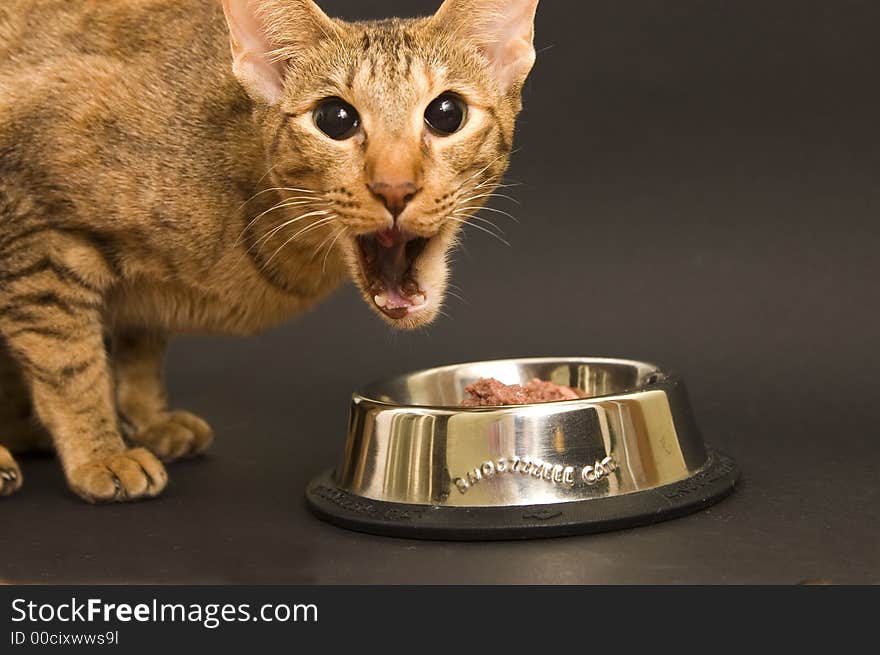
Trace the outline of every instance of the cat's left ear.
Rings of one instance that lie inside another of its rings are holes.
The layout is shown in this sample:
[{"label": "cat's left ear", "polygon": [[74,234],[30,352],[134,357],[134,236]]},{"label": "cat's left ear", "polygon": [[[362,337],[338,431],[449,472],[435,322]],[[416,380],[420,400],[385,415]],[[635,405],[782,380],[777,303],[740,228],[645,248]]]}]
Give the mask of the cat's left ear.
[{"label": "cat's left ear", "polygon": [[539,0],[446,0],[433,19],[443,29],[475,46],[487,60],[491,66],[501,89],[505,92],[519,91],[523,85],[534,64],[536,57],[534,48],[535,18]]},{"label": "cat's left ear", "polygon": [[256,101],[273,104],[282,96],[284,76],[291,59],[320,40],[335,35],[338,29],[331,19],[311,0],[221,0],[229,29],[233,58],[233,71],[250,96]]}]

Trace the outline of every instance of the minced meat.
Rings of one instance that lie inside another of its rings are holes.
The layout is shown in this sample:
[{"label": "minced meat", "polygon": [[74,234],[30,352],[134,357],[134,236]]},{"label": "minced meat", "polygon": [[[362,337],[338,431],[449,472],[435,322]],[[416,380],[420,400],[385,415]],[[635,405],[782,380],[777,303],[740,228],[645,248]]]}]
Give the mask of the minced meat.
[{"label": "minced meat", "polygon": [[466,387],[465,391],[468,397],[463,400],[461,406],[469,407],[519,405],[541,403],[582,398],[586,397],[585,393],[579,389],[560,385],[536,378],[523,385],[506,385],[493,378],[483,378]]}]

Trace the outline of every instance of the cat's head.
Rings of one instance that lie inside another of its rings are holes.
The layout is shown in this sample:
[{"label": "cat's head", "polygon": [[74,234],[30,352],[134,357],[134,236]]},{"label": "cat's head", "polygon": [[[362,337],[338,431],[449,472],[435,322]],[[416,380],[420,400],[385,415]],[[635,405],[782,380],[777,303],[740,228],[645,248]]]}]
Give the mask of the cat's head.
[{"label": "cat's head", "polygon": [[539,0],[447,0],[433,17],[352,24],[328,18],[312,0],[223,0],[232,39],[233,71],[260,111],[274,184],[284,189],[299,221],[292,223],[293,237],[310,232],[326,235],[321,246],[340,252],[351,276],[370,306],[395,327],[414,328],[434,320],[443,302],[448,278],[447,255],[464,223],[490,196],[507,168],[523,85],[534,63],[534,18]]}]

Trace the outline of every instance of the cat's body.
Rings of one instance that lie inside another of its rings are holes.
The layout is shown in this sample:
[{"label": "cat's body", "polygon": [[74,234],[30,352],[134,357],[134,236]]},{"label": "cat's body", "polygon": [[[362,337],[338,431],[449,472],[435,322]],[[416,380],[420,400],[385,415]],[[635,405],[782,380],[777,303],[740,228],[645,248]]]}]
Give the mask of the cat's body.
[{"label": "cat's body", "polygon": [[[387,321],[411,328],[434,318],[445,288],[445,254],[463,217],[479,207],[505,168],[524,73],[492,90],[483,63],[447,44],[419,67],[419,59],[441,27],[427,20],[353,25],[331,22],[308,0],[175,0],[8,0],[0,6],[0,339],[0,444],[19,450],[46,442],[45,425],[73,489],[87,500],[122,500],[157,495],[166,484],[165,470],[152,453],[168,460],[203,451],[212,439],[211,429],[197,416],[167,410],[160,367],[168,335],[183,332],[255,333],[311,308],[350,275]],[[404,84],[415,78],[428,94],[439,58],[474,68],[473,97],[473,135],[461,127],[442,142],[432,130],[404,144],[409,129],[391,109],[421,102]],[[328,138],[314,127],[321,96],[351,98],[363,115],[349,136]],[[20,487],[21,473],[8,451],[0,447],[0,496]],[[529,39],[536,0],[521,2]],[[128,449],[120,438],[119,416],[136,448]],[[468,9],[499,3],[452,0]],[[459,28],[447,15],[441,26],[450,34]],[[288,52],[282,69],[277,53]]]},{"label": "cat's body", "polygon": [[[12,0],[0,7],[0,63],[0,193],[5,207],[1,228],[3,241],[14,238],[17,246],[51,237],[51,230],[16,236],[17,226],[53,227],[88,244],[97,236],[114,258],[106,264],[121,269],[124,287],[112,290],[107,309],[115,326],[150,326],[174,332],[201,331],[256,333],[315,304],[342,281],[344,272],[338,257],[328,258],[329,272],[307,270],[302,280],[292,271],[264,269],[255,261],[259,249],[247,250],[248,241],[240,239],[248,220],[277,202],[277,195],[265,194],[244,205],[260,188],[260,183],[271,167],[246,95],[229,66],[229,36],[220,5],[202,0],[102,0],[98,2],[69,2],[65,0]],[[28,32],[15,22],[48,26]],[[43,206],[16,209],[35,201]],[[149,69],[141,63],[143,57],[152,61]],[[33,246],[23,255],[33,257]]]}]

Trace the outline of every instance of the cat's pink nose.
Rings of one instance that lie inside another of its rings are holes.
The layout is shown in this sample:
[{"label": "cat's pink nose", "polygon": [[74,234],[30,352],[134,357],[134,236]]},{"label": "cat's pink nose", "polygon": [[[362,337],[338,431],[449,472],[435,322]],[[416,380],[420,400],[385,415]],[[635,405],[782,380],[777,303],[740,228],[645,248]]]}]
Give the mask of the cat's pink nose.
[{"label": "cat's pink nose", "polygon": [[403,212],[414,197],[420,190],[414,182],[391,183],[383,182],[375,182],[369,185],[370,191],[380,199],[391,214],[395,221]]}]

